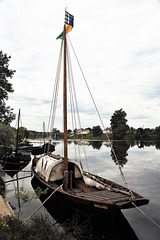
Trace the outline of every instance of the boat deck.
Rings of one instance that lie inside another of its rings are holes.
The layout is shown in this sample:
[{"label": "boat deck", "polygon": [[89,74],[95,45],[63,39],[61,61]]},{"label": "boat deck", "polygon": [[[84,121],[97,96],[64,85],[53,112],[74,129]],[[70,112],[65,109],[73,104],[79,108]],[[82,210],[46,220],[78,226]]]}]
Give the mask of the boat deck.
[{"label": "boat deck", "polygon": [[119,202],[126,202],[131,201],[131,197],[122,193],[118,193],[114,191],[104,190],[100,190],[102,191],[95,191],[86,193],[78,192],[75,193],[76,196],[87,199],[92,201],[104,203],[108,202],[106,203],[110,204],[108,203],[115,204]]}]

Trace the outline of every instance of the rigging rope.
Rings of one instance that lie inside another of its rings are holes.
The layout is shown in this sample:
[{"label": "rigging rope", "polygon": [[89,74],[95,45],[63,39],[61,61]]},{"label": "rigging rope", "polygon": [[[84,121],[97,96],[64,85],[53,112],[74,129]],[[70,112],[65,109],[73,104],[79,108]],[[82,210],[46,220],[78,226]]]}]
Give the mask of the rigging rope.
[{"label": "rigging rope", "polygon": [[134,203],[133,201],[132,203],[134,206],[135,207],[145,216],[155,225],[159,228],[160,228],[160,225],[158,224],[150,217],[143,211],[135,204]]},{"label": "rigging rope", "polygon": [[123,182],[124,182],[128,190],[132,200],[133,200],[132,203],[141,213],[145,216],[155,225],[159,228],[160,228],[160,225],[158,224],[150,217],[145,213],[133,202],[135,198],[133,193],[129,187],[128,183],[127,182],[123,172],[120,164],[116,154],[114,150],[113,146],[111,142],[108,134],[106,130],[105,131],[105,127],[103,121],[99,112],[97,106],[93,97],[90,89],[84,74],[78,59],[72,44],[70,39],[69,36],[67,36],[69,40],[73,51],[78,64],[80,69],[85,82],[88,90],[90,94],[92,100],[98,115],[101,123],[105,132],[106,136],[111,148],[111,150],[113,153],[119,168]]},{"label": "rigging rope", "polygon": [[54,190],[45,200],[32,214],[25,220],[24,220],[23,224],[24,224],[37,212],[48,200],[48,198],[49,200],[51,196],[57,191],[62,188],[63,184],[61,185]]},{"label": "rigging rope", "polygon": [[[67,45],[67,56],[68,62],[67,60],[68,66],[68,75],[69,81],[70,95],[71,109],[72,115],[72,119],[73,129],[77,128],[76,114],[74,113],[77,113],[78,123],[80,129],[82,128],[79,114],[78,104],[77,100],[75,87],[73,75],[71,64],[71,60],[69,51],[68,44]],[[87,168],[88,172],[89,170],[89,169],[85,147],[86,146],[82,145],[83,147],[83,151],[85,156]],[[80,148],[78,144],[78,149],[79,157],[81,165],[82,167],[81,159]],[[81,138],[83,141],[83,138],[81,134]],[[76,150],[75,148],[75,152],[76,154]]]},{"label": "rigging rope", "polygon": [[[71,83],[72,81],[70,80],[74,77],[73,76],[71,65],[69,54],[69,50],[68,45],[67,43],[67,58],[68,62],[67,60],[68,77],[70,96],[71,113],[72,121],[72,128],[75,129],[77,128],[77,124],[75,112],[75,107],[73,95],[72,83]],[[76,145],[74,145],[75,153],[75,159],[77,159]]]},{"label": "rigging rope", "polygon": [[105,132],[106,135],[112,151],[113,153],[119,168],[123,182],[124,182],[130,194],[132,199],[134,199],[134,195],[129,187],[128,183],[127,182],[123,172],[120,164],[115,152],[111,142],[108,135],[107,130],[106,132],[105,127],[103,121],[99,112],[96,104],[90,89],[84,74],[78,59],[72,44],[70,39],[69,36],[68,36],[70,43],[76,59],[80,69],[86,85],[89,92],[94,105],[98,115],[101,123]]},{"label": "rigging rope", "polygon": [[55,119],[56,109],[58,96],[58,92],[60,79],[60,73],[61,67],[62,57],[63,41],[61,42],[61,46],[60,50],[58,63],[56,76],[55,81],[53,93],[51,106],[50,111],[48,126],[48,132],[51,132],[53,128]]}]

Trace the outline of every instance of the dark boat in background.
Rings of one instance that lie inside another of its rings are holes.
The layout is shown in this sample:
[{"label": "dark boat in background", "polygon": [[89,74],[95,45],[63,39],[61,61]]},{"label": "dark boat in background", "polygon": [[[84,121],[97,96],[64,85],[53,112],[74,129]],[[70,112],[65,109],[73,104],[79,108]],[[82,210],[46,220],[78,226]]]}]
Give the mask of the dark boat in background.
[{"label": "dark boat in background", "polygon": [[[63,84],[64,88],[63,90],[64,96],[63,106],[64,132],[64,156],[56,155],[48,153],[38,159],[35,155],[33,162],[32,169],[35,178],[42,184],[51,192],[55,191],[55,192],[52,198],[53,206],[58,212],[58,208],[54,201],[58,202],[59,212],[61,211],[62,206],[66,206],[65,212],[75,212],[77,211],[84,215],[95,216],[109,214],[113,211],[118,211],[122,209],[132,208],[136,205],[137,206],[148,204],[149,200],[134,192],[129,189],[128,185],[125,187],[106,179],[98,176],[89,172],[84,171],[81,165],[75,160],[68,158],[67,141],[67,74],[68,66],[66,62],[68,56],[67,47],[69,43],[66,38],[66,32],[68,32],[68,29],[73,27],[73,16],[67,12],[65,12],[65,25],[64,28],[62,40],[64,61],[64,80]],[[97,158],[97,165],[99,160]]]},{"label": "dark boat in background", "polygon": [[30,162],[30,160],[26,161],[21,161],[14,159],[15,160],[11,162],[7,161],[3,161],[2,164],[2,168],[6,173],[7,174],[11,177],[13,177],[15,175],[27,166]]},{"label": "dark boat in background", "polygon": [[55,146],[50,143],[45,143],[41,146],[38,146],[32,147],[31,152],[32,155],[36,155],[45,154],[46,153],[55,151]]},{"label": "dark boat in background", "polygon": [[52,152],[55,151],[55,146],[53,144],[49,143],[44,143],[43,145],[35,146],[22,146],[18,148],[21,152],[22,151],[29,153],[33,155],[39,155],[44,154],[48,152]]},{"label": "dark boat in background", "polygon": [[12,146],[9,148],[8,149],[5,155],[1,157],[1,161],[3,168],[3,169],[10,170],[15,169],[13,170],[18,170],[22,168],[28,164],[31,160],[31,153],[20,147],[19,146],[19,129],[20,115],[20,111],[19,109],[18,118],[18,123],[16,135],[16,146]]},{"label": "dark boat in background", "polygon": [[[46,135],[45,128],[45,124],[43,121],[43,135],[42,133],[43,144],[39,144],[39,146],[33,146],[33,144],[32,144],[28,141],[24,141],[24,144],[22,143],[18,145],[18,148],[27,152],[29,152],[33,155],[39,155],[44,154],[46,153],[55,151],[55,147],[52,143],[51,145],[51,140],[48,142],[46,142]],[[28,144],[25,144],[26,143]]]}]

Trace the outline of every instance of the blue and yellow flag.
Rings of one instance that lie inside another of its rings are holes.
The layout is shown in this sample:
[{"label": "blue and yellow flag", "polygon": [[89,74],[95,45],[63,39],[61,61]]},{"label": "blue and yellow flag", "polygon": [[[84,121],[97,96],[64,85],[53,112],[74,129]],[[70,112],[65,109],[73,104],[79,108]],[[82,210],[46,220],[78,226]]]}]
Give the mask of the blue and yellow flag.
[{"label": "blue and yellow flag", "polygon": [[[66,33],[70,32],[72,30],[74,23],[73,25],[74,20],[74,16],[69,13],[66,11],[65,12],[65,19],[64,23],[67,25],[66,28]],[[62,39],[63,35],[63,31],[62,33],[55,39]]]}]

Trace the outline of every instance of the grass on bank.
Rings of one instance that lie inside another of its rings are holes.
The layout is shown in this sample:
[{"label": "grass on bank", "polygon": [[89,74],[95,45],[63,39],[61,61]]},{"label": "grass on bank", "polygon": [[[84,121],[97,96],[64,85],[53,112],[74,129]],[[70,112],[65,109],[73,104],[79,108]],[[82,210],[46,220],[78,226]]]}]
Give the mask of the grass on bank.
[{"label": "grass on bank", "polygon": [[0,217],[0,240],[15,240],[13,239],[22,240],[22,239],[29,240],[73,240],[92,239],[88,236],[90,235],[85,225],[78,225],[75,219],[71,221],[69,221],[62,225],[63,228],[60,228],[59,224],[52,222],[49,221],[48,218],[42,216],[36,216],[31,219],[30,223],[25,224],[24,225],[22,221],[12,216],[7,215],[3,217]]}]

